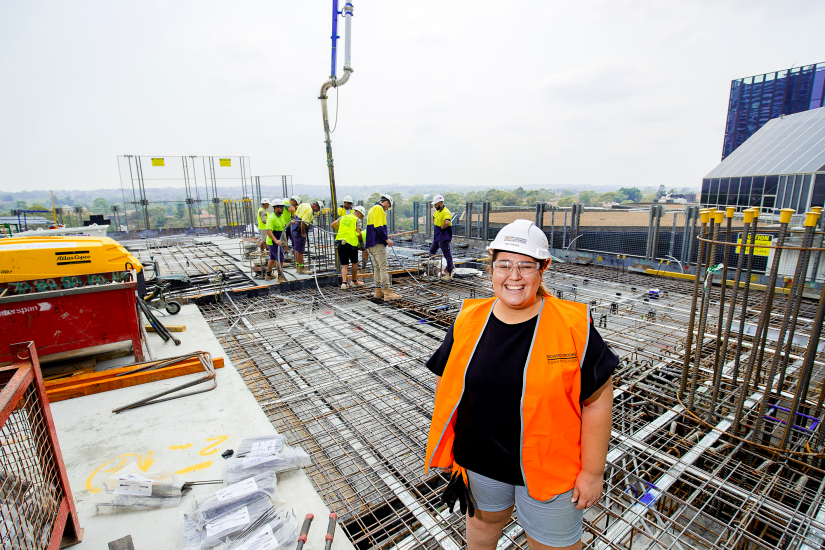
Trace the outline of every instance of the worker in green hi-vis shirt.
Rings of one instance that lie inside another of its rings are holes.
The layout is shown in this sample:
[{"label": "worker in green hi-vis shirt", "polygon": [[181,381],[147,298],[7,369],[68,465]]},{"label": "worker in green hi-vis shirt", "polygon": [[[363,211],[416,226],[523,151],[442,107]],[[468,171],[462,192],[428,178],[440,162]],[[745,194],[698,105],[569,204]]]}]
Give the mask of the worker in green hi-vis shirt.
[{"label": "worker in green hi-vis shirt", "polygon": [[257,220],[260,242],[259,246],[261,253],[267,250],[266,240],[267,240],[266,230],[267,216],[268,218],[269,199],[263,198],[261,201],[261,206],[257,213]]}]

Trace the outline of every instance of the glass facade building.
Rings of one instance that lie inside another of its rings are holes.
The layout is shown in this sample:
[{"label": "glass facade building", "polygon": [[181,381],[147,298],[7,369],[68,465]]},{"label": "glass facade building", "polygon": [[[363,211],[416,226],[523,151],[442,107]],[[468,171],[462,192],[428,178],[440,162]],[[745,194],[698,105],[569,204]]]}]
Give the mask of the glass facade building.
[{"label": "glass facade building", "polygon": [[733,206],[739,211],[754,206],[765,212],[786,208],[791,208],[801,215],[813,206],[825,206],[825,108],[819,108],[793,115],[780,117],[769,121],[750,138],[703,178],[700,200],[701,206],[723,208]]},{"label": "glass facade building", "polygon": [[825,62],[745,78],[732,81],[722,155],[722,161],[769,121],[783,115],[790,115],[825,106],[823,95],[825,91]]}]

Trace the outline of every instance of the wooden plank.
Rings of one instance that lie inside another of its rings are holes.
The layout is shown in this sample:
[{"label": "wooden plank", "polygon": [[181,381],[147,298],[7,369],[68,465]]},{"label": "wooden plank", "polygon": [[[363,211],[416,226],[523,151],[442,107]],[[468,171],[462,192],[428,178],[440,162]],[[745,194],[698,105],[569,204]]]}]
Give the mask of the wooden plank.
[{"label": "wooden plank", "polygon": [[[54,384],[46,389],[50,403],[118,389],[176,377],[204,372],[203,368],[199,361],[187,361],[175,365],[154,370],[128,374],[118,377],[111,371],[106,371],[110,376],[106,378],[98,378],[94,380],[78,383],[78,377],[73,377],[70,381],[60,380],[52,382],[64,382],[60,385]],[[213,365],[216,369],[224,366],[223,358],[213,358]]]},{"label": "wooden plank", "polygon": [[[118,368],[75,376],[70,381],[66,380],[54,380],[45,383],[46,389],[51,390],[66,386],[88,383],[116,377],[117,374],[125,373],[154,364],[156,364],[163,361],[153,361],[144,363],[136,364]],[[200,366],[200,361],[196,358],[182,361],[170,366],[197,365]],[[214,368],[223,368],[223,357],[217,357],[213,359]]]},{"label": "wooden plank", "polygon": [[[165,328],[170,332],[182,332],[186,330],[186,325],[165,325]],[[145,330],[149,332],[155,332],[155,328],[150,325],[144,325]]]}]

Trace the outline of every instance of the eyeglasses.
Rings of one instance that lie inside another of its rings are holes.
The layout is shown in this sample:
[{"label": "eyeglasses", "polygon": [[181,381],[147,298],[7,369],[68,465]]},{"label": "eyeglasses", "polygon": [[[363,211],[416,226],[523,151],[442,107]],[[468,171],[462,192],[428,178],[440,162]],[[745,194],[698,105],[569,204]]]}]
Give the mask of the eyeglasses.
[{"label": "eyeglasses", "polygon": [[497,260],[492,263],[494,273],[501,275],[508,275],[512,272],[514,267],[517,268],[521,276],[529,276],[537,273],[540,269],[540,263],[528,261],[512,262],[509,260]]}]

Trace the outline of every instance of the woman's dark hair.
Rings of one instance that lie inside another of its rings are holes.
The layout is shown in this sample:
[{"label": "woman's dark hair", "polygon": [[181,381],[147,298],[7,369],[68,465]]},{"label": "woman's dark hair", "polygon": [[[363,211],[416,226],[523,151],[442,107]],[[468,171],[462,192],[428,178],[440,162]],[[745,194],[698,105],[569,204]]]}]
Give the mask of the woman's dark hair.
[{"label": "woman's dark hair", "polygon": [[[551,292],[547,289],[542,280],[539,285],[536,295],[540,297],[545,297],[550,296]],[[490,263],[488,266],[488,273],[492,276],[493,271],[492,264],[496,259],[501,251],[497,250],[494,250],[491,259]],[[543,273],[549,266],[551,261],[550,259],[542,260],[536,259],[540,264],[540,271]]]}]

